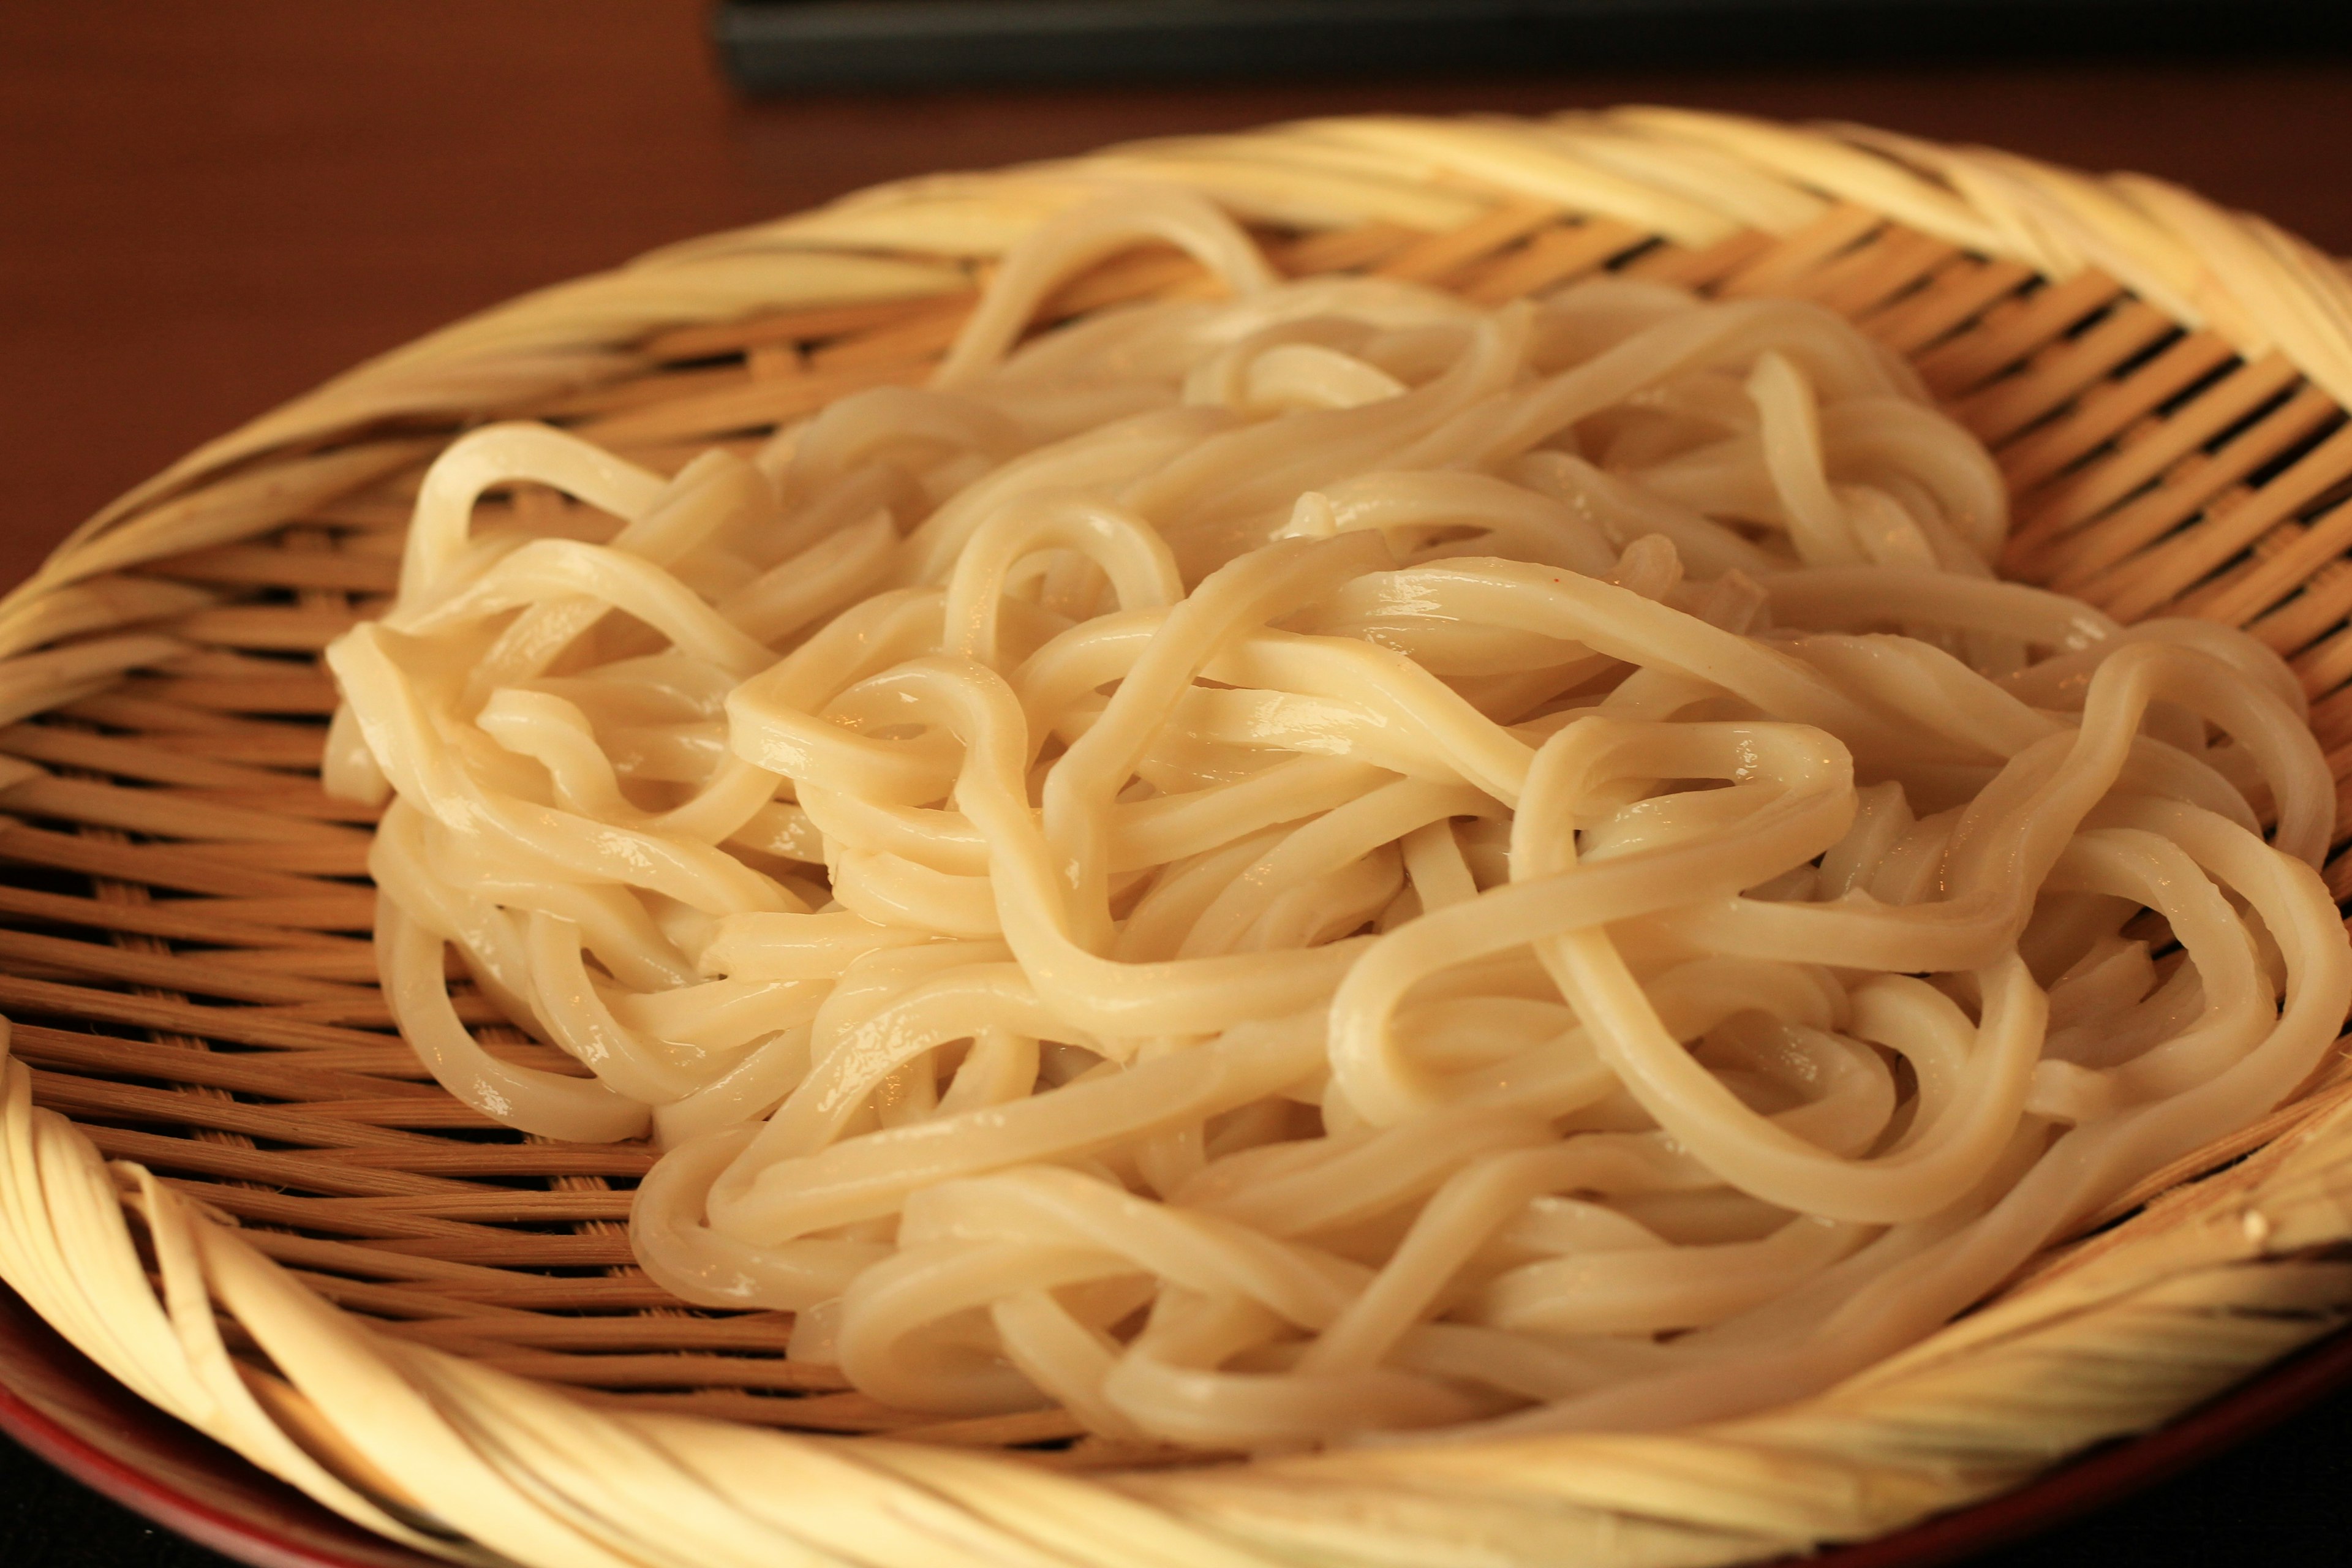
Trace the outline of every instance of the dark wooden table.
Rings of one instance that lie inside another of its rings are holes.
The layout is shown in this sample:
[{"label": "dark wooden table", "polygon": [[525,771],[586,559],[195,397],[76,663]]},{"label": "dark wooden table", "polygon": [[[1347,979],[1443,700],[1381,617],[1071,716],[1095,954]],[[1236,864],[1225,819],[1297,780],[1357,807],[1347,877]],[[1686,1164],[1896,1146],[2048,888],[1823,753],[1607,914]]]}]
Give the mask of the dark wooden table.
[{"label": "dark wooden table", "polygon": [[[2352,63],[2085,63],[1607,72],[1539,78],[1051,90],[739,102],[716,72],[697,0],[404,0],[398,6],[241,0],[224,5],[8,0],[0,16],[0,583],[19,579],[79,518],[194,445],[352,363],[474,309],[677,238],[793,210],[877,181],[945,166],[986,167],[1150,134],[1228,129],[1303,115],[1361,111],[1526,111],[1636,100],[1874,122],[1932,138],[1983,142],[2093,169],[2137,167],[2269,216],[2339,254],[2352,253]],[[2352,1474],[2352,1398],[2329,1404],[2160,1490],[1982,1562],[2009,1567],[2064,1562],[2336,1563],[2347,1554],[2336,1512]],[[0,1444],[0,1560],[14,1567],[218,1562],[153,1531]]]}]

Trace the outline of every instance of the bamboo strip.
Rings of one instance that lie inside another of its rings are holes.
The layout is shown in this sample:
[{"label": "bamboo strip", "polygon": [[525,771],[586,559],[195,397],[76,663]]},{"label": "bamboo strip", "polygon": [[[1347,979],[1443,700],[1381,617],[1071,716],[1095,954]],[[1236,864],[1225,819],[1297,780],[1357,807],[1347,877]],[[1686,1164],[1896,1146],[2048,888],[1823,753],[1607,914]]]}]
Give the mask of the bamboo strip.
[{"label": "bamboo strip", "polygon": [[1378,220],[1309,235],[1272,249],[1271,258],[1279,269],[1293,277],[1319,273],[1370,269],[1418,239],[1425,232],[1393,223]]},{"label": "bamboo strip", "polygon": [[1796,285],[1809,300],[1852,320],[1864,317],[1927,285],[1928,280],[1960,253],[1946,242],[1901,227],[1889,227]]},{"label": "bamboo strip", "polygon": [[[2340,498],[2278,537],[2281,548],[2260,558],[2257,568],[2242,581],[2200,605],[2197,612],[2210,619],[2239,624],[2259,614],[2263,606],[2311,584],[2331,563],[2340,561],[2343,545],[2352,541],[2352,513]],[[2340,492],[2346,479],[2352,477],[2352,436],[2347,436],[2339,453],[2330,454],[2336,477],[2324,485],[2326,491]]]},{"label": "bamboo strip", "polygon": [[[1190,297],[1220,290],[1196,259],[1171,247],[1148,246],[1126,256],[1116,258],[1080,275],[1045,297],[1037,309],[1035,321],[1038,327],[1066,321],[1106,307],[1151,298]],[[944,323],[927,327],[914,336],[918,344],[936,340]],[[946,320],[960,327],[969,309],[946,313]],[[809,358],[835,352],[829,347],[814,351]],[[885,354],[904,352],[894,346]]]},{"label": "bamboo strip", "polygon": [[1768,236],[1744,231],[1696,250],[1659,243],[1624,259],[1620,269],[1627,276],[1703,292],[1717,289],[1724,279],[1771,247]]},{"label": "bamboo strip", "polygon": [[[2352,475],[2352,426],[2341,427],[2234,506],[2210,510],[2203,526],[2158,545],[2134,563],[2132,571],[2119,582],[2085,592],[2119,618],[2135,619],[2165,604],[2251,543],[2273,524],[2294,515]],[[2297,552],[2307,567],[2326,556]],[[2291,584],[2293,577],[2273,575],[2272,579]],[[2241,594],[2231,604],[2246,603],[2248,596]]]},{"label": "bamboo strip", "polygon": [[[159,668],[163,674],[197,678],[274,679],[291,678],[305,678],[331,684],[331,679],[311,660],[284,656],[243,652],[231,647],[185,647]],[[291,524],[280,531],[280,540],[293,538],[300,530]]]},{"label": "bamboo strip", "polygon": [[58,925],[138,931],[148,935],[226,946],[238,944],[284,952],[299,949],[333,948],[351,940],[305,927],[236,922],[215,915],[188,913],[190,907],[210,910],[217,900],[185,900],[132,905],[101,903],[94,900],[0,884],[0,913]]},{"label": "bamboo strip", "polygon": [[342,984],[268,973],[168,954],[136,952],[32,932],[0,930],[0,962],[42,963],[58,971],[214,996],[261,1002],[342,1000],[348,993],[359,1005],[364,994]]},{"label": "bamboo strip", "polygon": [[[280,1021],[379,1029],[391,1028],[394,1023],[387,1005],[378,992],[346,986],[344,993],[326,999],[279,1004],[254,1004],[254,1009]],[[489,998],[462,992],[452,1000],[459,1020],[470,1025],[494,1026],[506,1023],[505,1016]]]},{"label": "bamboo strip", "polygon": [[10,974],[0,974],[0,1006],[15,1016],[59,1017],[190,1034],[215,1040],[296,1050],[357,1045],[373,1049],[385,1043],[382,1036],[286,1018],[273,1011],[252,1007],[208,1007],[116,992],[91,989]]},{"label": "bamboo strip", "polygon": [[[300,840],[226,842],[218,841],[188,841],[184,851],[194,857],[230,858],[265,869],[299,877],[364,877],[370,840],[330,839],[323,835]],[[331,825],[309,821],[308,826],[327,826]]]},{"label": "bamboo strip", "polygon": [[[324,731],[308,724],[287,724],[265,729],[214,731],[177,731],[148,730],[138,734],[139,742],[155,752],[203,755],[216,761],[248,765],[275,773],[297,786],[310,783],[318,765]],[[65,715],[78,719],[89,717],[84,712]]]},{"label": "bamboo strip", "polygon": [[[543,1234],[522,1230],[451,1226],[428,1236],[370,1239],[366,1250],[378,1254],[430,1258],[435,1260],[517,1269],[614,1268],[634,1263],[625,1228],[615,1226],[616,1234]],[[667,1305],[667,1292],[656,1289],[656,1298]]]},{"label": "bamboo strip", "polygon": [[413,1048],[395,1037],[372,1037],[382,1040],[380,1044],[356,1047],[333,1047],[305,1049],[291,1065],[329,1072],[349,1073],[381,1080],[420,1083],[430,1082],[430,1075],[416,1058]]},{"label": "bamboo strip", "polygon": [[2352,736],[2352,689],[2340,689],[2315,701],[2311,709],[2310,721],[2315,734],[2324,748],[2333,749]]},{"label": "bamboo strip", "polygon": [[894,1440],[977,1447],[993,1447],[1069,1440],[1084,1435],[1085,1427],[1066,1412],[1058,1409],[949,1422],[933,1422],[899,1426],[891,1433]]},{"label": "bamboo strip", "polygon": [[194,918],[204,919],[205,911],[218,914],[224,921],[313,930],[323,932],[367,931],[373,924],[374,899],[373,888],[355,888],[315,883],[316,891],[282,897],[251,897],[193,898],[175,900],[173,907],[196,911]]},{"label": "bamboo strip", "polygon": [[[765,429],[792,417],[813,411],[854,391],[917,379],[914,368],[926,364],[928,350],[919,349],[870,364],[827,365],[803,375],[758,381],[583,421],[576,428],[583,437],[604,445],[690,437],[698,439],[749,429]],[[927,330],[928,334],[951,338],[952,327]]]},{"label": "bamboo strip", "polygon": [[31,1082],[46,1106],[94,1117],[222,1131],[299,1145],[350,1151],[360,1163],[369,1151],[391,1156],[373,1163],[410,1169],[405,1154],[428,1154],[433,1142],[415,1133],[385,1127],[316,1117],[294,1110],[209,1098],[192,1090],[163,1089],[36,1070]]},{"label": "bamboo strip", "polygon": [[958,310],[928,314],[886,331],[822,345],[808,353],[811,378],[836,378],[845,389],[921,379],[952,342],[969,311]]},{"label": "bamboo strip", "polygon": [[1440,286],[1457,274],[1558,219],[1561,210],[1556,204],[1538,201],[1514,201],[1501,204],[1484,216],[1454,230],[1423,236],[1383,258],[1371,270],[1378,275]]},{"label": "bamboo strip", "polygon": [[232,648],[317,652],[356,623],[358,617],[348,610],[324,611],[300,606],[247,605],[215,608],[182,618],[174,624],[178,634],[199,645],[215,645]]},{"label": "bamboo strip", "polygon": [[[379,974],[372,943],[339,938],[336,946],[278,947],[241,951],[233,949],[205,953],[205,962],[233,968],[246,968],[281,975],[300,976],[351,984],[373,984]],[[457,961],[453,953],[446,960],[453,966]]]},{"label": "bamboo strip", "polygon": [[2035,277],[2031,269],[2014,263],[1965,257],[1935,273],[1918,292],[1895,300],[1880,310],[1857,319],[1857,324],[1890,349],[1914,359],[1931,346],[1945,341],[2024,289]]},{"label": "bamboo strip", "polygon": [[[585,1352],[635,1352],[655,1343],[680,1350],[771,1353],[791,1328],[790,1315],[762,1312],[723,1317],[582,1316],[507,1315],[482,1321],[422,1320],[397,1325],[400,1337],[436,1345],[562,1349]],[[808,1365],[812,1378],[832,1370]],[[837,1377],[832,1387],[846,1386]]]},{"label": "bamboo strip", "polygon": [[493,1319],[528,1320],[535,1315],[530,1308],[478,1300],[461,1300],[415,1287],[350,1279],[335,1273],[289,1267],[285,1269],[286,1278],[326,1302],[391,1322],[442,1321],[472,1324]]},{"label": "bamboo strip", "polygon": [[2115,373],[2120,364],[2148,353],[2158,342],[2181,335],[2179,328],[2160,313],[2137,301],[2126,300],[2082,334],[2053,343],[2015,375],[1984,387],[1958,405],[1955,412],[1971,430],[1996,448]]},{"label": "bamboo strip", "polygon": [[299,552],[264,545],[238,544],[221,546],[158,560],[142,568],[147,574],[184,581],[215,584],[238,588],[330,588],[389,595],[397,584],[397,559],[341,550],[325,552]]},{"label": "bamboo strip", "polygon": [[265,1183],[290,1189],[344,1196],[408,1200],[423,1194],[471,1193],[471,1184],[449,1177],[383,1167],[361,1167],[334,1156],[295,1151],[239,1149],[135,1129],[89,1123],[80,1128],[99,1151],[111,1158],[136,1161],[143,1167],[217,1178],[225,1182]]},{"label": "bamboo strip", "polygon": [[[531,410],[532,416],[552,423],[567,423],[583,417],[619,414],[687,395],[701,395],[739,390],[752,379],[747,368],[740,363],[667,370],[658,374],[588,389]],[[751,345],[747,353],[758,355],[766,345]]]},{"label": "bamboo strip", "polygon": [[[2352,627],[2338,631],[2300,653],[2290,664],[2306,691],[2332,691],[2352,679]],[[2352,821],[2340,807],[2336,817],[2339,824]],[[2345,775],[2339,773],[2336,776],[2341,781]]]},{"label": "bamboo strip", "polygon": [[855,1393],[757,1393],[735,1388],[715,1388],[688,1393],[623,1392],[586,1387],[568,1391],[583,1404],[611,1410],[740,1423],[753,1427],[776,1427],[847,1436],[897,1433],[907,1425],[907,1414]]},{"label": "bamboo strip", "polygon": [[2209,333],[2186,334],[2125,376],[2085,392],[2067,414],[2011,442],[1997,455],[2005,476],[2013,489],[2024,492],[2060,471],[2083,462],[2097,448],[2120,437],[2128,426],[2230,364],[2235,356],[2227,342]]},{"label": "bamboo strip", "polygon": [[1838,205],[1828,209],[1806,227],[1780,239],[1723,279],[1717,290],[1728,297],[1752,297],[1787,293],[1801,279],[1814,275],[1823,264],[1862,246],[1886,224],[1885,215],[1856,205]]},{"label": "bamboo strip", "polygon": [[2144,546],[2160,539],[2202,510],[2211,512],[2218,499],[2246,478],[2330,422],[2336,411],[2315,392],[2292,395],[2234,431],[2210,450],[2194,447],[2163,475],[2163,482],[2051,549],[2024,558],[2038,575],[2063,588],[2097,581]]},{"label": "bamboo strip", "polygon": [[[517,1303],[530,1299],[551,1303],[562,1286],[599,1287],[612,1282],[598,1279],[564,1279],[510,1271],[476,1262],[423,1256],[382,1246],[365,1246],[338,1238],[303,1236],[275,1229],[246,1228],[239,1233],[248,1245],[277,1260],[314,1271],[324,1270],[355,1279],[425,1286],[449,1300]],[[509,1233],[517,1242],[528,1238],[524,1233]]]},{"label": "bamboo strip", "polygon": [[493,1308],[518,1311],[640,1309],[669,1305],[671,1297],[650,1283],[587,1275],[541,1275],[507,1271],[478,1264],[450,1262],[391,1252],[379,1247],[247,1227],[237,1232],[243,1241],[271,1259],[297,1268],[327,1296],[453,1317]]},{"label": "bamboo strip", "polygon": [[346,1071],[320,1068],[309,1053],[288,1061],[284,1053],[264,1051],[191,1053],[184,1048],[19,1024],[15,1027],[13,1050],[21,1059],[44,1065],[171,1080],[186,1085],[235,1090],[286,1101],[344,1099],[362,1094],[388,1098],[404,1091],[425,1101],[446,1102],[446,1097],[423,1083],[390,1082]]},{"label": "bamboo strip", "polygon": [[1972,331],[1948,339],[1940,345],[1917,356],[1915,363],[1924,380],[1941,396],[1958,400],[2098,313],[2112,308],[2121,297],[2119,287],[2099,274],[2085,272],[1999,305],[1985,313]]},{"label": "bamboo strip", "polygon": [[323,1197],[273,1194],[255,1194],[251,1189],[184,1181],[173,1183],[175,1188],[231,1212],[245,1212],[239,1205],[280,1205],[282,1208],[254,1207],[250,1213],[301,1227],[350,1230],[354,1234],[371,1234],[374,1226],[395,1227],[383,1234],[424,1234],[405,1228],[415,1222],[439,1220],[464,1221],[475,1226],[502,1224],[541,1224],[588,1220],[625,1220],[631,1194],[608,1188],[592,1191],[503,1189],[470,1190],[431,1198],[418,1195]]},{"label": "bamboo strip", "polygon": [[54,724],[25,723],[0,730],[0,751],[31,760],[156,783],[257,791],[284,791],[299,786],[300,782],[285,774],[220,759],[208,752],[166,751],[138,740],[100,735]]},{"label": "bamboo strip", "polygon": [[[532,1234],[418,1214],[414,1197],[403,1197],[395,1208],[381,1198],[353,1200],[318,1197],[278,1192],[244,1183],[221,1182],[205,1183],[173,1178],[168,1185],[216,1215],[306,1232],[327,1232],[342,1238],[364,1238],[384,1247],[400,1240],[421,1240],[481,1249],[486,1243]],[[373,1206],[363,1211],[335,1206],[357,1201]],[[533,1260],[513,1256],[506,1261],[526,1267]]]},{"label": "bamboo strip", "polygon": [[320,823],[362,826],[372,829],[382,815],[382,807],[331,797],[310,781],[298,781],[267,791],[167,787],[158,792],[171,799],[247,811],[261,811],[304,817]]},{"label": "bamboo strip", "polygon": [[[142,700],[123,692],[120,687],[53,708],[54,716],[144,733],[150,743],[160,745],[208,742],[215,740],[223,747],[272,742],[281,743],[302,735],[301,730],[285,724]],[[284,765],[315,767],[317,759],[316,735],[312,735],[310,749],[288,760]]]},{"label": "bamboo strip", "polygon": [[418,1098],[391,1093],[378,1093],[352,1099],[302,1099],[301,1114],[325,1121],[419,1131],[432,1129],[493,1129],[502,1125],[478,1110],[444,1096]]},{"label": "bamboo strip", "polygon": [[497,1179],[583,1175],[636,1178],[649,1170],[656,1157],[655,1152],[637,1144],[557,1147],[523,1143],[459,1142],[419,1138],[415,1144],[391,1148],[353,1147],[340,1157],[352,1165],[401,1171],[408,1173],[471,1176]]},{"label": "bamboo strip", "polygon": [[234,843],[241,858],[274,859],[325,853],[331,848],[363,856],[371,836],[313,819],[193,800],[184,796],[77,779],[40,776],[0,789],[0,805],[13,811],[184,840],[194,853],[215,854],[218,842]]},{"label": "bamboo strip", "polygon": [[[2247,625],[2244,629],[2284,657],[2291,656],[2306,644],[2340,625],[2347,612],[2352,612],[2352,571],[2339,558],[2321,566],[2304,581],[2301,591]],[[2271,553],[2267,539],[2260,553],[2266,559]],[[2335,683],[2323,681],[2316,689],[2325,690]]]},{"label": "bamboo strip", "polygon": [[278,676],[261,678],[211,677],[143,678],[124,682],[112,689],[131,698],[231,714],[320,716],[331,713],[336,701],[331,682],[320,676]]},{"label": "bamboo strip", "polygon": [[217,545],[240,543],[257,531],[254,519],[263,517],[265,526],[294,517],[311,506],[394,471],[428,452],[436,443],[411,440],[354,446],[334,451],[293,458],[189,489],[110,530],[81,530],[27,581],[0,601],[0,627],[5,627],[45,595],[70,583]]},{"label": "bamboo strip", "polygon": [[1608,219],[1594,219],[1570,226],[1553,227],[1533,237],[1526,246],[1497,257],[1491,266],[1466,282],[1461,292],[1474,302],[1492,306],[1564,286],[1605,268],[1610,262],[1645,243],[1648,237],[1632,226]]},{"label": "bamboo strip", "polygon": [[[909,307],[902,298],[813,308],[754,317],[745,321],[684,327],[657,334],[647,340],[643,350],[650,359],[667,363],[692,362],[736,354],[761,344],[820,342],[895,324],[904,319]],[[943,310],[968,309],[978,296],[969,289],[935,297],[927,303]],[[404,526],[407,519],[404,513],[394,526]]]},{"label": "bamboo strip", "polygon": [[684,1352],[588,1354],[490,1351],[472,1358],[515,1375],[563,1384],[589,1384],[610,1391],[703,1387],[801,1393],[837,1391],[846,1386],[836,1369],[762,1357],[700,1355]]}]

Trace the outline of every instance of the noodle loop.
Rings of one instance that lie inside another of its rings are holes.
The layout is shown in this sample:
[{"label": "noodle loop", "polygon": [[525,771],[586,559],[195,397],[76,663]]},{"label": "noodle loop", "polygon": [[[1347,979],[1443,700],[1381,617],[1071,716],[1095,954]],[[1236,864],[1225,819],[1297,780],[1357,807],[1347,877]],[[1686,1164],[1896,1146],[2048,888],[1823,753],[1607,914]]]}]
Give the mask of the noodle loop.
[{"label": "noodle loop", "polygon": [[[2252,638],[2189,622],[2120,627],[2091,608],[1990,574],[2005,525],[1999,473],[1900,363],[1822,309],[1604,280],[1496,310],[1385,279],[1278,282],[1244,234],[1194,196],[1121,188],[1049,223],[1006,261],[929,388],[862,392],[779,434],[751,460],[710,453],[666,480],[552,429],[496,425],[453,443],[424,482],[394,612],[330,650],[343,693],[327,772],[345,793],[395,795],[373,847],[385,994],[425,1066],[467,1104],[530,1133],[662,1144],[632,1224],[649,1276],[689,1303],[799,1313],[789,1348],[893,1405],[969,1416],[1060,1405],[1108,1437],[1265,1450],[1391,1430],[1661,1426],[1735,1414],[1819,1387],[1930,1331],[2145,1175],[2274,1107],[2311,1073],[2352,1000],[2352,955],[2317,874],[2336,802],[2291,674]],[[1023,341],[1038,303],[1083,268],[1148,239],[1190,251],[1232,295],[1129,306]],[[562,529],[476,526],[484,493],[528,482],[583,502]],[[485,1045],[458,1022],[443,965],[446,949],[534,1044]]]}]

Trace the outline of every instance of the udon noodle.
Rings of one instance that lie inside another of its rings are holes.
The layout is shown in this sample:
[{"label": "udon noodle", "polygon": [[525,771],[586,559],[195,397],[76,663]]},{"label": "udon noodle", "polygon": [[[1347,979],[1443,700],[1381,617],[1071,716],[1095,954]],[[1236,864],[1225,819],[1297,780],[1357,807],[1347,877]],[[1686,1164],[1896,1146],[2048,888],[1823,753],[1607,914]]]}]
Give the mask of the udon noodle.
[{"label": "udon noodle", "polygon": [[[1660,1427],[1752,1409],[1818,1388],[1927,1334],[2148,1174],[2280,1103],[2319,1065],[2352,995],[2344,931],[2318,877],[2335,797],[2287,669],[2245,635],[2185,620],[2121,627],[2088,606],[1991,575],[2006,515],[1998,471],[1898,361],[1823,309],[1607,279],[1496,310],[1376,277],[1281,281],[1230,221],[1189,196],[1134,189],[1071,210],[1009,255],[931,384],[847,395],[746,458],[715,449],[666,479],[551,427],[499,424],[457,440],[423,482],[394,608],[330,651],[348,705],[331,734],[330,784],[389,802],[374,847],[382,974],[402,1031],[452,1093],[510,1127],[561,1139],[659,1141],[631,1229],[646,1272],[688,1303],[794,1312],[788,1349],[894,1406],[964,1417],[1060,1405],[1106,1437],[1258,1451],[1428,1428]],[[1076,271],[1146,240],[1191,250],[1224,292],[1106,310],[1023,341],[1042,300]],[[449,946],[483,993],[583,1072],[530,1067],[468,1034],[444,977]]]}]

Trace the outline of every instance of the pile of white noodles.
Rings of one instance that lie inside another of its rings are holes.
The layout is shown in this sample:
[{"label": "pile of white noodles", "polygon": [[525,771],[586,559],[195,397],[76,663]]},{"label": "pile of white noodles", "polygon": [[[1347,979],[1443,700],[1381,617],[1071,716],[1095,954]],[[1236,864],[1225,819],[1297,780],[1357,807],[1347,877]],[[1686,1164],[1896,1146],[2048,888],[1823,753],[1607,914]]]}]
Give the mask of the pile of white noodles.
[{"label": "pile of white noodles", "polygon": [[[452,1093],[513,1127],[572,1140],[658,1139],[632,1231],[647,1273],[690,1303],[796,1312],[789,1349],[895,1406],[971,1416],[1060,1404],[1103,1436],[1260,1451],[1399,1428],[1658,1427],[1755,1408],[1817,1388],[1927,1333],[2147,1173],[2267,1111],[2312,1073],[2346,1015],[2352,961],[2319,877],[2335,795],[2288,671],[2244,635],[2180,620],[2121,628],[2083,605],[1990,576],[2005,509],[1997,470],[1898,362],[1822,309],[1606,280],[1496,310],[1384,279],[1276,280],[1238,230],[1191,197],[1128,192],[1055,221],[1010,258],[933,385],[850,395],[745,459],[713,451],[667,480],[548,427],[498,425],[457,441],[423,485],[394,610],[330,650],[348,705],[330,744],[334,787],[392,800],[374,847],[382,974],[404,1035]],[[1231,298],[1118,308],[1007,350],[1059,280],[1150,235],[1201,255]],[[593,1077],[516,1066],[469,1037],[446,994],[449,943],[485,993]],[[528,481],[596,508],[541,508],[477,529],[479,498]]]}]

